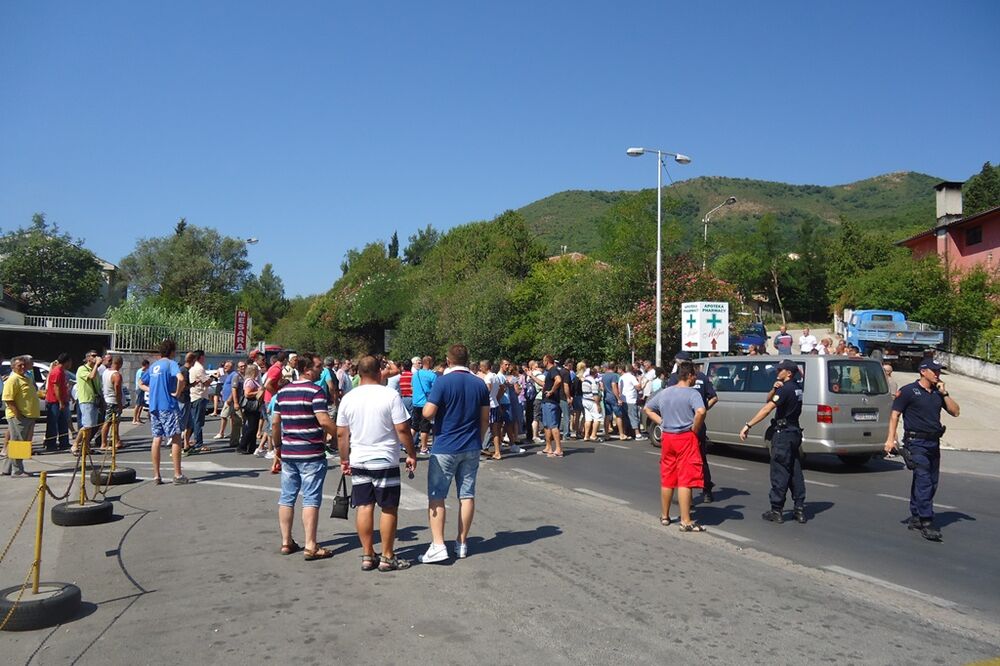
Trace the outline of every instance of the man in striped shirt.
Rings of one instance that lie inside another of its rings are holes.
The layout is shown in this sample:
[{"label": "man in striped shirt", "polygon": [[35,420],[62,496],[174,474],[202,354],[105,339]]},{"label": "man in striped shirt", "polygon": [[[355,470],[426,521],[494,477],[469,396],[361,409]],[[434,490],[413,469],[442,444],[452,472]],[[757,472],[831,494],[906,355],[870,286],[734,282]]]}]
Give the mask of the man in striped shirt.
[{"label": "man in striped shirt", "polygon": [[332,557],[333,552],[318,546],[316,540],[319,509],[327,470],[324,432],[334,436],[336,428],[327,411],[327,398],[322,389],[314,383],[323,372],[319,356],[304,353],[298,356],[295,367],[299,378],[290,382],[278,391],[272,421],[272,439],[274,443],[276,463],[281,462],[281,488],[279,500],[279,523],[282,539],[281,554],[292,554],[300,549],[291,536],[296,498],[301,491],[303,505],[302,516],[305,535],[304,558],[309,561]]}]

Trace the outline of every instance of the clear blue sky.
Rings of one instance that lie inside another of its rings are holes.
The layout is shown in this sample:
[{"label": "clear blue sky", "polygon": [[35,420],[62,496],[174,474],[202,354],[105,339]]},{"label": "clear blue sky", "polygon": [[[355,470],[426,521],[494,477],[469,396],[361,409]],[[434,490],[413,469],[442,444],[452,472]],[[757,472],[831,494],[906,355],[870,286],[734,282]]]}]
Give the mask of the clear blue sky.
[{"label": "clear blue sky", "polygon": [[850,182],[890,171],[913,170],[962,181],[1000,157],[1000,38],[1000,3],[923,1],[761,2],[434,2],[30,2],[0,4],[0,229],[11,230],[41,210],[106,260],[119,261],[141,237],[167,234],[180,216],[230,235],[260,237],[249,255],[257,270],[272,261],[291,295],[324,291],[338,276],[345,250],[398,231],[402,241],[428,222],[441,229],[494,215],[566,189],[636,189],[655,186],[654,162],[624,156],[626,146],[643,145],[690,154],[695,162],[671,170],[674,179],[718,175],[826,185]]}]

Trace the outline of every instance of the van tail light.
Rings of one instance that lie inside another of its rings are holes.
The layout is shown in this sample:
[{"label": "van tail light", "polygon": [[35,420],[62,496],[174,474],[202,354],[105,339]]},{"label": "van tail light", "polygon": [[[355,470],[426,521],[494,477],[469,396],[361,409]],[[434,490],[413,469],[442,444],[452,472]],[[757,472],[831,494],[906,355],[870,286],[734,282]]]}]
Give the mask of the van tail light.
[{"label": "van tail light", "polygon": [[833,408],[830,406],[821,404],[817,406],[817,423],[824,423],[833,424]]}]

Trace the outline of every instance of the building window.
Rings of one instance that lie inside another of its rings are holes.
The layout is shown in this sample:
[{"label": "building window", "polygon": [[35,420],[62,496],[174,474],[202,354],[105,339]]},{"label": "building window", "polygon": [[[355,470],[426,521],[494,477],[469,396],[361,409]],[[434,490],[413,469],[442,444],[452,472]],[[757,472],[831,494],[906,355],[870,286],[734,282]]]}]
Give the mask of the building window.
[{"label": "building window", "polygon": [[982,226],[971,228],[966,230],[965,235],[965,242],[966,246],[978,244],[982,242]]}]

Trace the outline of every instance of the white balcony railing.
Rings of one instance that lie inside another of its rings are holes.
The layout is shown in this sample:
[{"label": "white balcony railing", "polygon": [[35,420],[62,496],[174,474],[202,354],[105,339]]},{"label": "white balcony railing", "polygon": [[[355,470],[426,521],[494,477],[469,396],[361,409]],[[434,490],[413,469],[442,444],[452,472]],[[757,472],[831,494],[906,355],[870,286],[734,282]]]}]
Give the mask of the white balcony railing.
[{"label": "white balcony railing", "polygon": [[108,320],[104,318],[82,317],[69,317],[38,315],[25,315],[24,320],[25,326],[76,331],[89,331],[97,333],[106,333],[110,332]]},{"label": "white balcony railing", "polygon": [[190,350],[201,349],[210,354],[232,354],[234,345],[234,332],[225,330],[178,328],[163,326],[121,324],[114,324],[111,345],[113,350],[125,352],[152,352],[157,350],[164,339],[172,337],[178,350]]}]

